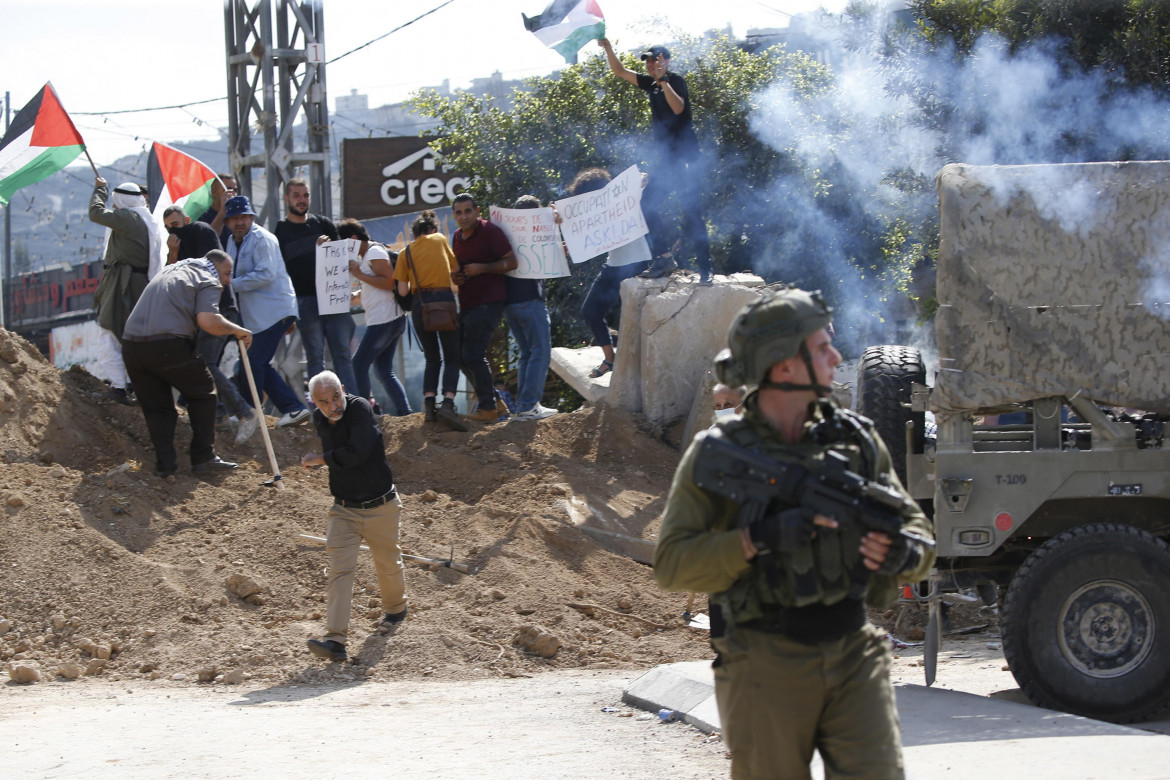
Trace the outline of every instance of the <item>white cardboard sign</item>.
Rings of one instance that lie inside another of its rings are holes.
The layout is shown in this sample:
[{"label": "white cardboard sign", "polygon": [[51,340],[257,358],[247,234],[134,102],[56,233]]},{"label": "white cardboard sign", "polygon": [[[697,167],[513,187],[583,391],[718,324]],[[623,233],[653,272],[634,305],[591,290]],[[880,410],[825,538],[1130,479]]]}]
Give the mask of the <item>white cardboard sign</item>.
[{"label": "white cardboard sign", "polygon": [[344,313],[349,313],[352,285],[348,264],[351,259],[357,261],[361,241],[351,238],[323,243],[316,247],[316,286],[318,302],[318,313],[322,315]]},{"label": "white cardboard sign", "polygon": [[527,209],[510,209],[493,206],[489,208],[491,222],[503,230],[511,245],[517,260],[517,268],[507,274],[515,278],[534,279],[545,279],[570,276],[570,272],[555,220],[555,211],[551,208]]},{"label": "white cardboard sign", "polygon": [[640,205],[642,192],[641,175],[636,166],[631,166],[616,177],[603,189],[556,201],[555,206],[562,220],[560,229],[571,258],[575,263],[584,262],[614,248],[630,243],[649,232]]}]

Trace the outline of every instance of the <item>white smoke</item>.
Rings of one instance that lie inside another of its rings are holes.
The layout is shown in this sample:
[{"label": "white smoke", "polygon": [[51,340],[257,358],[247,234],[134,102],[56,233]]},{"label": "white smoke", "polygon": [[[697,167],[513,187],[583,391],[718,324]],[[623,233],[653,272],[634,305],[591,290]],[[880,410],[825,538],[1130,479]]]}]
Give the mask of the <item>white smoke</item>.
[{"label": "white smoke", "polygon": [[[1098,70],[1084,72],[1057,59],[1058,41],[1039,41],[1011,51],[1005,40],[985,34],[967,56],[957,56],[951,47],[932,49],[904,38],[901,57],[886,58],[887,43],[898,36],[893,15],[878,14],[863,31],[837,17],[822,17],[805,31],[838,43],[847,31],[853,45],[842,64],[834,64],[835,90],[831,97],[810,102],[799,98],[792,84],[780,82],[760,95],[750,128],[766,145],[792,158],[800,171],[775,180],[767,197],[784,205],[790,220],[757,258],[757,269],[772,277],[829,284],[836,290],[839,326],[872,344],[911,338],[915,312],[894,304],[901,296],[884,294],[871,269],[859,269],[852,251],[865,224],[885,224],[892,215],[912,220],[928,217],[938,206],[933,179],[944,164],[1007,165],[1166,158],[1170,149],[1170,102],[1150,89],[1128,87],[1120,73]],[[1086,232],[1111,218],[1092,187],[1078,181],[1057,186],[1034,179],[998,194],[1008,198],[1027,195],[1067,231]],[[850,189],[848,207],[842,208],[840,194],[818,192],[808,181],[809,171],[831,171],[835,182]],[[1145,266],[1167,268],[1159,257]]]}]

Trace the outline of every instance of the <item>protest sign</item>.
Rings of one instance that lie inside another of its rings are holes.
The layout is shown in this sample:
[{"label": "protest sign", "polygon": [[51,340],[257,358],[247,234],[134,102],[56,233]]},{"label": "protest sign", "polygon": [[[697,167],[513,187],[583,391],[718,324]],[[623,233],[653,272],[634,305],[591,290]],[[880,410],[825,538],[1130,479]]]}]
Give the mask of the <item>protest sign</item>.
[{"label": "protest sign", "polygon": [[553,208],[525,209],[509,209],[493,206],[489,209],[491,222],[503,230],[511,245],[517,260],[517,268],[507,274],[515,278],[542,279],[570,276],[568,264],[557,230]]},{"label": "protest sign", "polygon": [[348,264],[350,260],[357,261],[360,248],[360,241],[351,238],[342,240],[326,242],[317,246],[316,253],[316,286],[318,302],[318,313],[322,315],[344,313],[349,313],[352,284]]},{"label": "protest sign", "polygon": [[636,166],[632,166],[616,177],[603,189],[556,201],[555,206],[562,219],[561,232],[573,262],[580,263],[615,248],[629,243],[649,233],[640,207],[641,195],[641,175]]}]

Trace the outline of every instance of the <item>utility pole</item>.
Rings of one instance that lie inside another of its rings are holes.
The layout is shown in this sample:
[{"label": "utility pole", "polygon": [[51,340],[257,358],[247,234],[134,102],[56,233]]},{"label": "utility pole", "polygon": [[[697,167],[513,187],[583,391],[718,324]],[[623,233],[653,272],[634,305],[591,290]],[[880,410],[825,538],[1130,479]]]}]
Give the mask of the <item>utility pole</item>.
[{"label": "utility pole", "polygon": [[[229,163],[238,179],[242,193],[248,195],[258,209],[258,223],[272,230],[281,216],[282,183],[301,174],[298,169],[308,167],[307,178],[312,196],[311,211],[333,217],[332,206],[322,0],[225,0],[225,30],[228,73]],[[294,124],[303,115],[308,138],[300,150],[294,142]],[[262,204],[254,187],[262,175],[264,195]]]}]

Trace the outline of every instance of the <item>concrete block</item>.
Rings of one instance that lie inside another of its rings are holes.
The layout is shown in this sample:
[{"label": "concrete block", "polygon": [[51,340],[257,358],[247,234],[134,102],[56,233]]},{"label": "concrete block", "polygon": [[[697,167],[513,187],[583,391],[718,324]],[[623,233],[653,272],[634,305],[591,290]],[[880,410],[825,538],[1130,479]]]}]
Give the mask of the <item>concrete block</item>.
[{"label": "concrete block", "polygon": [[714,680],[709,660],[660,665],[633,680],[624,690],[622,700],[626,704],[654,712],[664,709],[677,711],[681,719],[707,733],[720,730],[720,725],[714,693]]},{"label": "concrete block", "polygon": [[740,286],[720,284],[704,287],[693,284],[670,284],[656,295],[646,297],[642,307],[640,356],[642,412],[648,421],[659,424],[674,422],[689,414],[706,372],[712,368],[715,355],[726,346],[727,332],[736,315],[744,306],[760,297],[759,290]]},{"label": "concrete block", "polygon": [[598,378],[589,377],[590,372],[603,361],[604,355],[600,347],[590,347],[575,349],[564,347],[554,347],[551,351],[550,368],[592,405],[604,399],[609,391],[613,372]]}]

